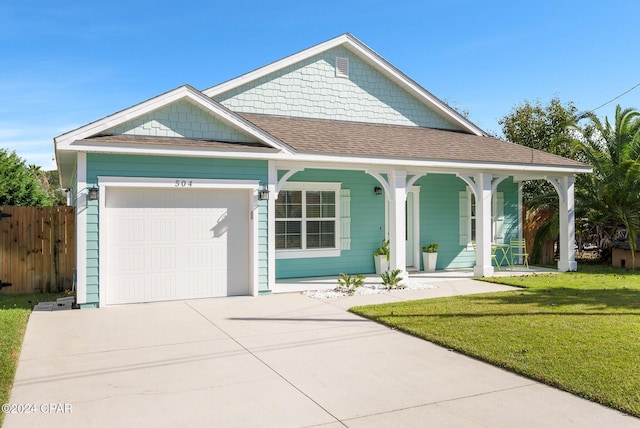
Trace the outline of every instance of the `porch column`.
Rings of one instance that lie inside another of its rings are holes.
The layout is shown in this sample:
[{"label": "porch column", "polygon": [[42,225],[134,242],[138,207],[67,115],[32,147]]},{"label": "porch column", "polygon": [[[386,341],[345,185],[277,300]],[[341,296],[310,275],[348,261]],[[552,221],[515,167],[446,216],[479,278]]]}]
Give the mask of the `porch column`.
[{"label": "porch column", "polygon": [[574,199],[574,189],[575,177],[571,176],[567,176],[557,179],[559,185],[557,189],[559,194],[559,227],[560,231],[559,242],[559,252],[558,271],[577,271],[577,263],[575,260],[575,251],[574,247],[575,237],[575,222]]},{"label": "porch column", "polygon": [[402,170],[394,170],[389,173],[388,179],[391,191],[390,198],[391,205],[389,211],[389,222],[390,258],[390,270],[398,269],[402,272],[404,277],[406,277],[406,202],[407,193],[406,191],[407,177],[407,172]]},{"label": "porch column", "polygon": [[492,174],[488,173],[480,173],[475,175],[476,195],[476,265],[474,271],[474,276],[479,277],[483,277],[492,276],[494,272],[491,256],[491,227],[492,183]]},{"label": "porch column", "polygon": [[268,285],[268,290],[273,290],[275,286],[276,280],[275,269],[276,261],[275,252],[276,254],[275,235],[275,202],[278,196],[277,191],[278,178],[277,175],[277,169],[273,161],[269,160],[268,163],[268,179],[267,188],[269,191],[269,195],[267,212],[268,232],[268,261],[267,265]]}]

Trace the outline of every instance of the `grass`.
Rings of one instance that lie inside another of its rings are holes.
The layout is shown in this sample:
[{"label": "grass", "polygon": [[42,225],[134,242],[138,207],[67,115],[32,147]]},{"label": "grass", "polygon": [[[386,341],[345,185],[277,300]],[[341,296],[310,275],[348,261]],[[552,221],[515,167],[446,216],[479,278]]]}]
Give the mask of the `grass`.
[{"label": "grass", "polygon": [[589,266],[579,272],[518,277],[489,278],[485,280],[524,288],[514,291],[416,301],[351,308],[353,312],[438,344],[633,415],[640,417],[640,371],[637,366],[640,352],[640,276],[623,270]]},{"label": "grass", "polygon": [[[0,404],[8,403],[22,343],[28,320],[32,307],[40,301],[53,301],[62,295],[58,294],[39,294],[21,295],[15,296],[0,294]],[[3,424],[4,413],[0,412],[0,426]]]}]

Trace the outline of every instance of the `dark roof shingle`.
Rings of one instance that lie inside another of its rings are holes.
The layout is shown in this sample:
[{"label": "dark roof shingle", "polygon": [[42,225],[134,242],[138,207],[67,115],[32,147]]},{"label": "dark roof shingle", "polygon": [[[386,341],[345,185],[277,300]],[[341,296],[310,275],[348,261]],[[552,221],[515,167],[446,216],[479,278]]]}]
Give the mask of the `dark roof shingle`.
[{"label": "dark roof shingle", "polygon": [[425,160],[479,162],[560,166],[565,167],[588,167],[585,164],[548,153],[494,138],[458,132],[420,127],[352,122],[251,114],[239,114],[244,118],[280,140],[300,153]]}]

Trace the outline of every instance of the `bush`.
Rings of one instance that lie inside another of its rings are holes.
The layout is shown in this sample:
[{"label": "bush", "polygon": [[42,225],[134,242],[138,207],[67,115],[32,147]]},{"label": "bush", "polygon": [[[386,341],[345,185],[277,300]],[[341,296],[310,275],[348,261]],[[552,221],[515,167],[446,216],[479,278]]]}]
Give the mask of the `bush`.
[{"label": "bush", "polygon": [[402,289],[406,287],[399,283],[404,279],[400,275],[400,269],[396,269],[392,271],[386,271],[380,274],[383,284],[388,290],[395,289]]},{"label": "bush", "polygon": [[357,288],[361,287],[364,283],[365,276],[361,274],[356,275],[352,275],[341,273],[338,282],[338,286],[334,289],[335,291],[345,293],[349,295],[353,295]]}]

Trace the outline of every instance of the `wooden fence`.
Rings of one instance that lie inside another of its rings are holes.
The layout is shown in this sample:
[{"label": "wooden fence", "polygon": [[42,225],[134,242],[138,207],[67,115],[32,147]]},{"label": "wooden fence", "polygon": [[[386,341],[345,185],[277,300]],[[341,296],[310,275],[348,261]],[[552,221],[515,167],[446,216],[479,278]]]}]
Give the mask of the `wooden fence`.
[{"label": "wooden fence", "polygon": [[13,284],[12,286],[2,288],[0,294],[21,294],[58,291],[72,288],[75,265],[75,212],[73,207],[58,206],[54,207],[19,207],[5,206],[0,208],[2,213],[11,215],[0,218],[0,281]]}]

